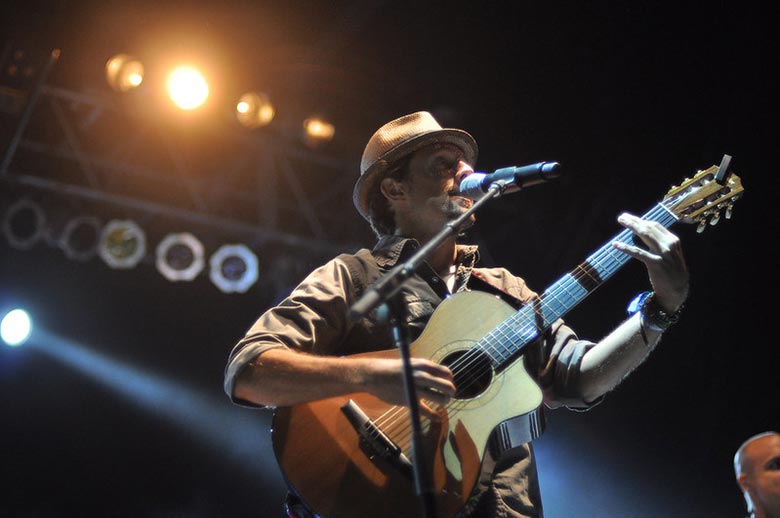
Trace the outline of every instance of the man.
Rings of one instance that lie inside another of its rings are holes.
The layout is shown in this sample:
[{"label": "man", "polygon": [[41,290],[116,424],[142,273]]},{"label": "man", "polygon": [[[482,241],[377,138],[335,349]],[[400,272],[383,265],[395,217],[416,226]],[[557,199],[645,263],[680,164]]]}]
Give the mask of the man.
[{"label": "man", "polygon": [[780,518],[780,433],[768,431],[753,436],[746,440],[738,449],[734,458],[734,467],[738,485],[744,496],[750,518]]},{"label": "man", "polygon": [[[436,235],[445,224],[464,213],[473,202],[459,195],[458,184],[473,171],[478,147],[471,134],[459,129],[443,128],[429,112],[415,112],[387,123],[374,133],[364,151],[353,199],[359,213],[370,223],[379,239],[373,250],[341,255],[310,274],[283,303],[261,315],[232,351],[226,369],[225,390],[235,403],[252,406],[283,407],[356,392],[367,392],[392,405],[406,405],[401,359],[352,357],[354,353],[392,349],[390,328],[372,313],[355,323],[346,317],[349,309],[376,280]],[[624,213],[617,221],[635,233],[643,248],[616,242],[614,248],[646,264],[653,295],[644,298],[639,310],[598,343],[579,339],[559,318],[523,353],[526,367],[543,392],[545,407],[590,408],[643,361],[678,314],[688,294],[688,274],[679,239],[661,225]],[[436,307],[451,294],[476,290],[495,294],[517,307],[538,298],[522,279],[501,268],[478,268],[476,247],[457,243],[457,235],[445,240],[399,291],[407,308],[407,323],[413,339],[418,337]],[[473,495],[457,514],[466,517],[522,517],[543,515],[532,445],[510,441],[499,449],[487,448]],[[437,405],[445,405],[457,391],[450,368],[420,357],[412,359],[413,384],[421,400],[420,409],[425,416],[435,417]]]}]

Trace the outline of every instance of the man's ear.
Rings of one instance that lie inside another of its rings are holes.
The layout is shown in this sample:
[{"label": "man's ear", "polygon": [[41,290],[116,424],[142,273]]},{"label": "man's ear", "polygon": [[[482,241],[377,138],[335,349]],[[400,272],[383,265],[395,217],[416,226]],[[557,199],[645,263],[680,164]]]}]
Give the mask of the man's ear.
[{"label": "man's ear", "polygon": [[745,473],[741,473],[737,479],[737,483],[742,491],[748,513],[752,516],[756,509],[754,499],[755,497],[753,485],[751,478]]},{"label": "man's ear", "polygon": [[387,177],[380,182],[380,189],[384,196],[389,200],[397,200],[403,198],[405,195],[405,189],[402,181]]},{"label": "man's ear", "polygon": [[744,493],[752,489],[752,485],[748,476],[746,473],[740,473],[737,479],[737,483]]}]

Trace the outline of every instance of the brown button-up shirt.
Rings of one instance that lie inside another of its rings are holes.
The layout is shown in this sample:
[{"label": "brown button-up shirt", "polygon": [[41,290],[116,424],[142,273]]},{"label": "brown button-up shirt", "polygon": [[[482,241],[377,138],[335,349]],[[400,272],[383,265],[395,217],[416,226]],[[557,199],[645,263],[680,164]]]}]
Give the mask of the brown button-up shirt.
[{"label": "brown button-up shirt", "polygon": [[[416,241],[395,236],[384,236],[371,251],[363,249],[354,254],[341,254],[314,271],[281,303],[262,314],[231,351],[225,373],[225,391],[234,403],[253,406],[234,397],[233,388],[237,376],[246,365],[269,348],[285,347],[315,354],[340,356],[392,348],[392,341],[389,324],[378,322],[375,310],[355,323],[347,317],[350,308],[382,275],[410,256],[419,246]],[[541,503],[533,453],[530,443],[510,444],[486,452],[481,478],[473,497],[460,514],[464,517],[513,517],[541,516]],[[585,409],[593,405],[582,400],[579,388],[579,369],[582,357],[594,343],[578,339],[574,332],[559,319],[541,337],[526,348],[523,359],[527,370],[543,391],[545,407],[553,408],[564,406],[576,409]],[[458,245],[454,291],[480,290],[490,292],[518,307],[537,297],[522,279],[511,274],[504,268],[476,268],[477,246]],[[408,328],[413,339],[419,336],[435,309],[450,293],[445,282],[425,263],[405,282],[399,291],[406,308]]]}]

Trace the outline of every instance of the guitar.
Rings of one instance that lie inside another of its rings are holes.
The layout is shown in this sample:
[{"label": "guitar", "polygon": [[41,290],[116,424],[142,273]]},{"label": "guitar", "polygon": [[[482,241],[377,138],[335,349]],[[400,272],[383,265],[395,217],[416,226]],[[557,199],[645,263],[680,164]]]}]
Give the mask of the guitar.
[{"label": "guitar", "polygon": [[[526,371],[521,360],[524,348],[629,261],[629,256],[613,248],[612,241],[632,242],[633,234],[626,228],[570,272],[556,281],[534,302],[516,310],[493,295],[476,291],[459,293],[444,300],[434,312],[422,334],[410,346],[411,356],[427,358],[451,367],[458,392],[445,406],[435,406],[442,420],[432,421],[422,416],[423,443],[434,489],[437,514],[451,518],[465,504],[476,484],[489,437],[497,426],[510,419],[521,424],[527,442],[542,434],[542,391]],[[354,393],[276,409],[272,425],[272,441],[276,458],[291,489],[322,518],[382,518],[419,517],[423,515],[412,469],[412,432],[407,407],[390,405],[368,393]],[[718,221],[722,213],[729,219],[734,204],[744,191],[739,177],[727,171],[731,156],[725,155],[721,165],[698,171],[696,175],[671,188],[662,201],[642,217],[669,227],[676,222],[699,223],[698,232]],[[395,349],[357,355],[370,358],[399,358],[401,353]]]}]

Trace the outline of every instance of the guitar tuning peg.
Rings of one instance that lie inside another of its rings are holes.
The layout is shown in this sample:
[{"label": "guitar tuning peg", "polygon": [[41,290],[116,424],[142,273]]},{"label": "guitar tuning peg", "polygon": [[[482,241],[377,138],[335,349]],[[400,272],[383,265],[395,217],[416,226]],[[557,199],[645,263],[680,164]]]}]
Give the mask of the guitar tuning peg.
[{"label": "guitar tuning peg", "polygon": [[705,230],[707,223],[707,219],[705,218],[703,218],[697,227],[696,231],[697,233],[701,233]]},{"label": "guitar tuning peg", "polygon": [[714,226],[719,222],[720,218],[720,211],[717,211],[712,217],[709,221],[710,226]]},{"label": "guitar tuning peg", "polygon": [[734,204],[728,204],[726,208],[725,217],[730,220],[732,215],[733,205]]}]

